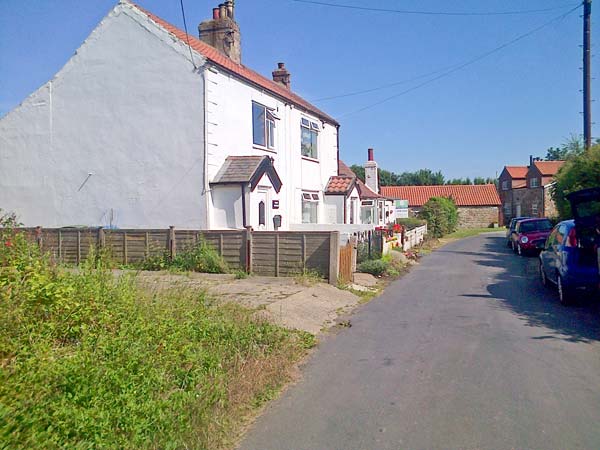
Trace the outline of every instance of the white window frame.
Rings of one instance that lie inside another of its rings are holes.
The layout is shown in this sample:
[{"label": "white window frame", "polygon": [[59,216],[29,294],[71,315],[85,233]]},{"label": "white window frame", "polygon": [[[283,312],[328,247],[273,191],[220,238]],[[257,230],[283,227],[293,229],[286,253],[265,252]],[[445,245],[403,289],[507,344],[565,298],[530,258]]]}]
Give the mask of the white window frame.
[{"label": "white window frame", "polygon": [[[318,159],[319,155],[319,136],[321,129],[320,125],[316,122],[310,120],[310,119],[302,117],[300,127],[301,136],[300,134],[301,142],[301,153],[303,157],[311,159]],[[306,131],[310,133],[311,139],[311,147],[309,152],[305,152],[304,145],[304,134]]]},{"label": "white window frame", "polygon": [[539,178],[537,177],[535,177],[530,179],[530,186],[531,188],[535,188],[539,187]]},{"label": "white window frame", "polygon": [[534,216],[538,215],[539,211],[539,206],[537,202],[533,202],[531,206],[531,212],[533,216]]},{"label": "white window frame", "polygon": [[502,183],[502,190],[504,191],[508,190],[508,180],[504,180]]},{"label": "white window frame", "polygon": [[[302,223],[311,223],[318,224],[320,196],[319,193],[315,192],[303,191],[302,193],[301,202],[302,208],[301,212],[302,216]],[[305,217],[305,205],[311,208],[309,212],[311,216],[306,222]]]},{"label": "white window frame", "polygon": [[[275,122],[278,118],[273,109],[252,100],[252,123],[253,145],[257,147],[274,151],[276,147],[275,143],[276,141],[276,126]],[[264,120],[261,131],[256,129],[255,114],[255,107],[263,109]],[[264,144],[258,141],[260,136]],[[262,130],[262,132],[262,136],[259,135]]]}]

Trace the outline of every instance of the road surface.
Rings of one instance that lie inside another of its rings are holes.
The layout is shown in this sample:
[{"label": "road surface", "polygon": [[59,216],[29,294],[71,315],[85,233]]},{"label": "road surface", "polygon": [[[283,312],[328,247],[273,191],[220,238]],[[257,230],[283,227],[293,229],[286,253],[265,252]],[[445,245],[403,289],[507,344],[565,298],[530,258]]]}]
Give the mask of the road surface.
[{"label": "road surface", "polygon": [[538,279],[536,257],[520,258],[504,247],[504,239],[496,233],[466,239],[448,245],[427,256],[405,276],[388,287],[383,295],[362,308],[351,317],[352,326],[323,342],[304,368],[302,379],[269,407],[247,434],[239,448],[251,450],[462,449],[600,449],[600,314],[597,306],[583,305],[566,308],[559,304],[554,292],[543,288]]}]

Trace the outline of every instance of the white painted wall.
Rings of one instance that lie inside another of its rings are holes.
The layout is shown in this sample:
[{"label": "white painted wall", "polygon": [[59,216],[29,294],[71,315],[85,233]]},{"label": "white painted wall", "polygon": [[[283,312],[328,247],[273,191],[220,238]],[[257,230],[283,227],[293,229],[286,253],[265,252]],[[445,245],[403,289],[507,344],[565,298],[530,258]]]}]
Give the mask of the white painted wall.
[{"label": "white painted wall", "polygon": [[[111,210],[117,227],[206,227],[206,207],[203,197],[204,136],[203,127],[203,82],[201,74],[193,70],[188,50],[130,5],[120,3],[99,25],[60,72],[14,110],[0,120],[0,208],[18,213],[22,222],[29,226],[108,225]],[[197,64],[202,63],[200,56],[195,54]]]},{"label": "white painted wall", "polygon": [[324,211],[325,217],[324,223],[329,224],[344,224],[344,195],[324,195]]},{"label": "white painted wall", "polygon": [[242,194],[241,185],[221,185],[213,187],[212,196],[212,206],[211,210],[213,215],[213,229],[238,229],[243,228],[242,201]]}]

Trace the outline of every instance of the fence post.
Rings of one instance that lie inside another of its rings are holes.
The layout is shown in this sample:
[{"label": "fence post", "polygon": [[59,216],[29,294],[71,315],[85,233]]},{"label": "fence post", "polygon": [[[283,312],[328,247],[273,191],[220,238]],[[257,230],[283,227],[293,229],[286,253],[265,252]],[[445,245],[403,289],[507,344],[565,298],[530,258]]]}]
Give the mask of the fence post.
[{"label": "fence post", "polygon": [[127,232],[125,231],[123,231],[123,258],[125,266],[127,263],[128,265],[128,253],[127,236]]},{"label": "fence post", "polygon": [[250,228],[246,228],[245,233],[246,250],[245,267],[247,273],[252,273],[252,254],[253,250],[252,239],[252,232]]},{"label": "fence post", "polygon": [[337,285],[338,281],[339,269],[340,247],[339,245],[340,233],[336,231],[330,233],[330,240],[329,263],[329,284]]},{"label": "fence post", "polygon": [[306,267],[306,234],[304,233],[302,233],[302,265],[304,271]]},{"label": "fence post", "polygon": [[168,232],[168,250],[170,259],[173,259],[176,255],[176,239],[175,230],[174,226],[170,226]]},{"label": "fence post", "polygon": [[36,241],[39,249],[42,250],[43,245],[42,228],[41,226],[37,226],[35,230],[36,237]]},{"label": "fence post", "polygon": [[97,241],[98,248],[101,249],[105,248],[106,244],[106,238],[105,233],[103,227],[100,227],[98,230]]},{"label": "fence post", "polygon": [[279,253],[279,233],[275,231],[275,277],[279,277],[280,256]]},{"label": "fence post", "polygon": [[77,233],[77,265],[79,265],[81,261],[81,232],[78,228]]}]

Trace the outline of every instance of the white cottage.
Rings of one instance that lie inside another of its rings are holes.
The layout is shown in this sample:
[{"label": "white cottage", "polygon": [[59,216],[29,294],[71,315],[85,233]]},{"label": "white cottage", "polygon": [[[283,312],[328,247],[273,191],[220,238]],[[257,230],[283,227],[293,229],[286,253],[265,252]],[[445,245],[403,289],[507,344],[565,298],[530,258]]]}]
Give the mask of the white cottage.
[{"label": "white cottage", "polygon": [[130,228],[175,226],[181,228],[223,229],[228,228],[289,229],[292,224],[312,223],[317,224],[352,223],[360,220],[358,200],[353,195],[342,204],[325,195],[331,177],[338,177],[338,122],[290,91],[290,74],[281,62],[269,80],[241,64],[241,41],[232,0],[213,10],[213,18],[200,24],[200,38],[192,37],[129,1],[121,0],[101,22],[57,75],[0,120],[0,208],[16,212],[25,225],[52,227],[79,225]]}]

